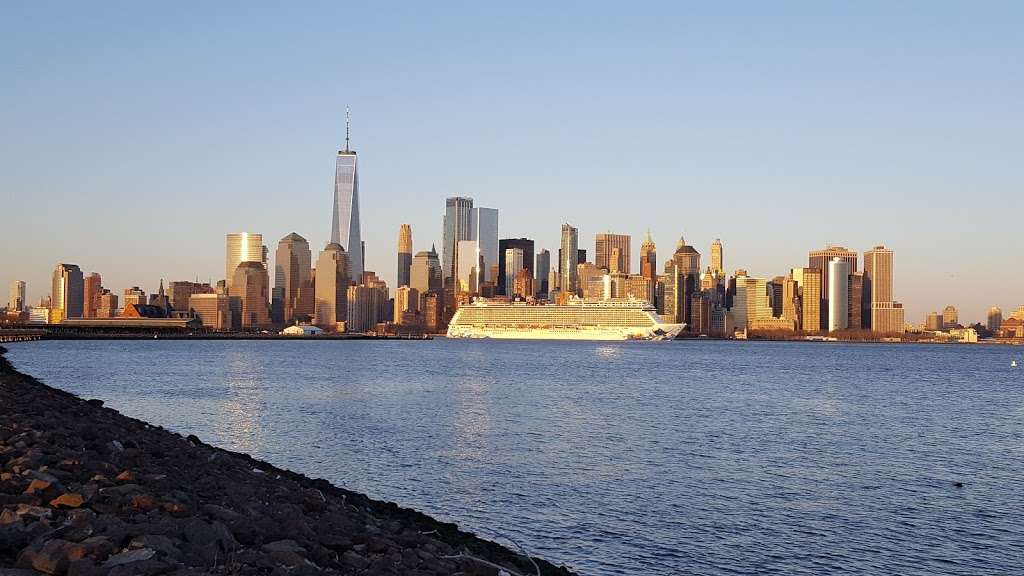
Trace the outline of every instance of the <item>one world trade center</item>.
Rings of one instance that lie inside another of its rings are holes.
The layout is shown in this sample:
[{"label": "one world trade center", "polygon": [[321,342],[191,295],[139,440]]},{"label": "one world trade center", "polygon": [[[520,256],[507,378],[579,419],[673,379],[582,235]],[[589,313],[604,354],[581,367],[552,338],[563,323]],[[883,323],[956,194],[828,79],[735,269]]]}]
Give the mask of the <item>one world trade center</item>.
[{"label": "one world trade center", "polygon": [[331,238],[331,242],[340,244],[347,253],[351,280],[358,284],[362,281],[363,266],[363,252],[361,238],[359,210],[357,160],[356,152],[350,149],[349,115],[346,109],[346,131],[345,148],[337,152],[334,195],[334,205]]}]

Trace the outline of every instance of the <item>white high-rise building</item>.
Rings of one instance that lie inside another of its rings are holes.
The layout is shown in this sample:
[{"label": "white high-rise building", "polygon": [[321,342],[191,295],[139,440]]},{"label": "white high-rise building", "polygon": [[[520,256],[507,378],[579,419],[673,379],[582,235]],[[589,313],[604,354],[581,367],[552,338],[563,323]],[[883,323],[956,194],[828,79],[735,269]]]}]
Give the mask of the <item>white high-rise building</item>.
[{"label": "white high-rise building", "polygon": [[457,288],[459,292],[473,293],[478,292],[480,277],[480,265],[479,246],[477,241],[473,240],[460,240],[457,246],[458,260],[456,264],[457,276]]},{"label": "white high-rise building", "polygon": [[348,256],[349,273],[353,282],[357,283],[361,282],[364,269],[359,210],[359,192],[356,151],[350,149],[350,118],[346,109],[346,132],[345,149],[337,152],[334,194],[334,203],[331,238],[332,243],[340,244]]},{"label": "white high-rise building", "polygon": [[446,201],[446,208],[443,220],[442,273],[442,280],[446,286],[457,279],[458,249],[458,242],[466,240],[472,240],[472,219],[473,199],[464,197],[448,197]]},{"label": "white high-rise building", "polygon": [[498,209],[477,207],[471,211],[471,239],[477,241],[478,259],[478,283],[489,282],[496,282],[496,278],[491,277],[492,268],[499,264],[498,225]]},{"label": "white high-rise building", "polygon": [[828,331],[834,331],[847,329],[849,325],[849,284],[850,267],[849,262],[837,257],[828,262],[828,272],[830,279],[828,301],[829,310],[828,319]]}]

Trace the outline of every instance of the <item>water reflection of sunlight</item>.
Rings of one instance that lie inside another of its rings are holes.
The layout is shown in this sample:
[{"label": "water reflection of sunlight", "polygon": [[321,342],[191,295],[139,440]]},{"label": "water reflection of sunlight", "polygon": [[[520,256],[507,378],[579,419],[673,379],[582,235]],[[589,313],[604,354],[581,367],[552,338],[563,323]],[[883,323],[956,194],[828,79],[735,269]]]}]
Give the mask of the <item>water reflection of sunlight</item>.
[{"label": "water reflection of sunlight", "polygon": [[233,449],[249,453],[255,452],[263,443],[265,431],[260,423],[263,401],[261,384],[263,372],[263,368],[258,357],[247,351],[232,351],[227,352],[225,362],[226,369],[225,378],[226,391],[215,426],[215,430],[219,440],[230,445]]},{"label": "water reflection of sunlight", "polygon": [[842,402],[835,398],[825,395],[820,396],[800,398],[796,399],[794,403],[802,408],[807,412],[832,418],[840,417],[842,410]]}]

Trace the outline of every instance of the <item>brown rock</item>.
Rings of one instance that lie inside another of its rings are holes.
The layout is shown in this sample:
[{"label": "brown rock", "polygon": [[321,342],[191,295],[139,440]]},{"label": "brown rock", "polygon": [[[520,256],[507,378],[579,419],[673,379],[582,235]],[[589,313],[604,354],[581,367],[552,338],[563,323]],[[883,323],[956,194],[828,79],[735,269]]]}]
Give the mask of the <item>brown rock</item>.
[{"label": "brown rock", "polygon": [[190,515],[191,513],[190,509],[185,505],[177,502],[167,502],[162,505],[163,509],[172,516],[182,518]]},{"label": "brown rock", "polygon": [[10,509],[4,509],[0,514],[0,526],[15,523],[21,521],[20,517],[16,514],[14,510]]},{"label": "brown rock", "polygon": [[88,556],[93,558],[97,561],[103,561],[116,551],[115,545],[109,538],[102,536],[93,536],[82,541],[80,545],[84,547]]},{"label": "brown rock", "polygon": [[84,499],[82,495],[77,493],[66,493],[50,501],[50,506],[54,508],[79,508],[84,503]]},{"label": "brown rock", "polygon": [[50,518],[52,514],[51,510],[47,508],[25,504],[19,504],[15,513],[18,517],[25,518],[25,517],[39,519]]},{"label": "brown rock", "polygon": [[68,547],[71,545],[67,541],[57,539],[46,542],[42,547],[32,558],[31,567],[36,570],[47,574],[61,576],[67,571],[69,561],[67,557]]},{"label": "brown rock", "polygon": [[135,473],[129,470],[125,470],[115,477],[116,481],[128,483],[136,481],[136,477]]},{"label": "brown rock", "polygon": [[52,483],[48,481],[40,479],[35,479],[31,481],[28,487],[24,492],[25,494],[34,495],[42,492],[48,489],[52,486]]},{"label": "brown rock", "polygon": [[133,497],[132,500],[132,507],[137,510],[146,511],[157,508],[158,504],[153,496],[146,494],[141,494]]}]

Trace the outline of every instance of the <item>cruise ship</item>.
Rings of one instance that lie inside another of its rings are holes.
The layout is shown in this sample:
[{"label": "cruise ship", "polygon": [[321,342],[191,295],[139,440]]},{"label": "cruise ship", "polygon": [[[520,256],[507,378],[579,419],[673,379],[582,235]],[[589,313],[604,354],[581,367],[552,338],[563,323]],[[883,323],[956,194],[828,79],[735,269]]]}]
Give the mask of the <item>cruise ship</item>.
[{"label": "cruise ship", "polygon": [[453,338],[539,339],[590,340],[654,340],[673,339],[685,325],[664,323],[652,305],[643,300],[625,299],[590,300],[574,299],[565,304],[534,304],[523,302],[496,301],[478,298],[471,303],[459,306],[450,323],[447,335]]}]

